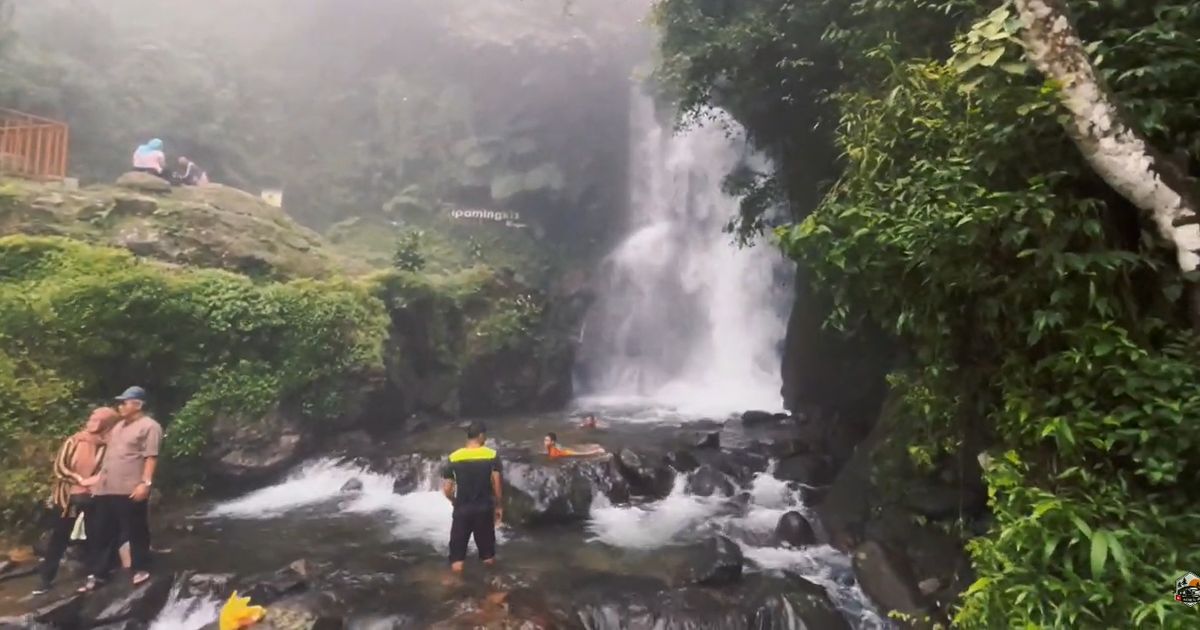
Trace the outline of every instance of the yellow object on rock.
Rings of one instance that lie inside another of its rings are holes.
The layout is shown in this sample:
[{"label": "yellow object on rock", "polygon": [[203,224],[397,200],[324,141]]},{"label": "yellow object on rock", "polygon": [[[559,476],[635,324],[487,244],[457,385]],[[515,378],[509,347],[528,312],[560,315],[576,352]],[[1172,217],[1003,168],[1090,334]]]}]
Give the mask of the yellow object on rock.
[{"label": "yellow object on rock", "polygon": [[240,597],[235,590],[229,599],[221,609],[219,617],[219,630],[238,630],[252,626],[264,618],[266,611],[262,606],[251,606],[249,597]]}]

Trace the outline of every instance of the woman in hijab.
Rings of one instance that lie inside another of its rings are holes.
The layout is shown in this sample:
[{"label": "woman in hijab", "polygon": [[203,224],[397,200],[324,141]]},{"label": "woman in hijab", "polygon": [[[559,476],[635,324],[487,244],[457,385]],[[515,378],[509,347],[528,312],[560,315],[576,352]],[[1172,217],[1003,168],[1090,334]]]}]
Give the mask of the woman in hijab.
[{"label": "woman in hijab", "polygon": [[[104,435],[119,418],[112,408],[102,407],[92,411],[83,429],[67,439],[59,450],[54,463],[55,478],[51,500],[54,519],[48,547],[39,569],[41,584],[32,594],[37,595],[49,592],[80,515],[83,515],[85,528],[92,517],[90,486],[94,484],[105,452]],[[87,544],[94,544],[89,538]]]},{"label": "woman in hijab", "polygon": [[163,141],[155,138],[137,148],[133,155],[133,170],[151,174],[161,177],[166,178],[166,158],[163,149]]}]

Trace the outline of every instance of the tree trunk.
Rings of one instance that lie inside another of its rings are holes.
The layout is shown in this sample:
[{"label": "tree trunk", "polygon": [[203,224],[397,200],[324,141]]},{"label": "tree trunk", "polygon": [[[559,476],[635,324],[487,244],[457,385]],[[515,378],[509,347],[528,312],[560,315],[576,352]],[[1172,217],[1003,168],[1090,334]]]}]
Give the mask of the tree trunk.
[{"label": "tree trunk", "polygon": [[[1112,188],[1152,218],[1163,236],[1175,245],[1180,270],[1194,272],[1200,264],[1200,208],[1191,183],[1185,173],[1178,169],[1123,117],[1112,94],[1097,74],[1071,21],[1064,0],[1014,0],[1022,25],[1022,37],[1030,60],[1036,68],[1059,87],[1061,101],[1072,117],[1065,127],[1089,164]],[[1200,296],[1192,295],[1191,310],[1195,313]]]}]

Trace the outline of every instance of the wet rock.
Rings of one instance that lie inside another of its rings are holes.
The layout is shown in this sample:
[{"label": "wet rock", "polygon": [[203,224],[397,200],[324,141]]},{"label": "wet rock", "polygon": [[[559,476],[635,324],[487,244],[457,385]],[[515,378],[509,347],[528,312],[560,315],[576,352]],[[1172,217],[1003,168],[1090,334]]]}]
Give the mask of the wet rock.
[{"label": "wet rock", "polygon": [[415,617],[407,615],[396,615],[369,614],[351,617],[347,619],[346,630],[419,630],[424,627]]},{"label": "wet rock", "polygon": [[775,477],[783,480],[797,482],[812,486],[824,486],[832,482],[834,473],[831,463],[825,457],[814,455],[795,455],[779,462],[774,472]]},{"label": "wet rock", "polygon": [[690,587],[665,591],[630,589],[618,595],[608,595],[596,601],[586,601],[572,606],[572,618],[588,630],[633,629],[667,629],[674,630],[720,628],[746,628],[746,613],[737,606],[736,598],[723,598],[721,592],[709,589]]},{"label": "wet rock", "polygon": [[906,558],[901,554],[873,540],[869,540],[859,545],[853,553],[853,564],[858,581],[865,593],[884,610],[893,610],[919,617],[927,614],[914,576]]},{"label": "wet rock", "polygon": [[427,488],[422,487],[438,472],[437,470],[443,463],[439,460],[433,460],[417,454],[410,454],[389,459],[384,468],[386,473],[394,477],[393,491],[397,494],[406,494]]},{"label": "wet rock", "polygon": [[716,464],[717,468],[730,476],[740,484],[749,483],[756,474],[766,471],[770,463],[769,459],[764,455],[747,451],[728,451],[722,453]]},{"label": "wet rock", "polygon": [[10,560],[4,559],[6,560],[0,560],[0,577],[6,573],[16,565]]},{"label": "wet rock", "polygon": [[141,192],[158,193],[170,193],[172,189],[170,183],[163,179],[154,175],[135,171],[131,171],[120,176],[116,182],[116,186]]},{"label": "wet rock", "polygon": [[81,594],[72,593],[36,609],[30,616],[32,620],[38,623],[60,628],[64,627],[69,628],[79,624],[80,615],[85,603],[86,597]]},{"label": "wet rock", "polygon": [[257,605],[267,606],[286,597],[305,592],[309,585],[309,570],[307,564],[302,561],[298,561],[289,566],[269,574],[263,574],[238,580],[240,595],[249,597]]},{"label": "wet rock", "polygon": [[588,518],[595,489],[616,500],[628,499],[628,490],[610,460],[581,460],[543,464],[509,461],[504,462],[503,478],[507,487],[506,496],[507,519],[527,525],[579,522]]},{"label": "wet rock", "polygon": [[135,587],[124,579],[118,579],[87,597],[79,616],[85,626],[115,623],[131,619],[146,622],[152,621],[165,604],[169,596],[174,580],[173,576],[155,574],[147,582]]},{"label": "wet rock", "polygon": [[132,619],[93,627],[91,630],[146,630],[150,625],[146,622]]},{"label": "wet rock", "polygon": [[205,460],[212,475],[231,487],[244,487],[268,482],[299,461],[311,436],[304,424],[292,418],[277,407],[262,415],[252,416],[236,413],[221,413],[215,418]]},{"label": "wet rock", "polygon": [[795,511],[789,511],[782,516],[778,522],[774,534],[776,540],[794,547],[799,547],[813,545],[817,543],[816,537],[812,526],[803,515]]},{"label": "wet rock", "polygon": [[696,443],[695,448],[700,449],[720,449],[720,431],[712,431],[710,432],[703,433]]},{"label": "wet rock", "polygon": [[176,582],[182,585],[183,595],[191,597],[211,597],[221,599],[226,599],[234,581],[234,575],[226,573],[186,573],[178,577]]},{"label": "wet rock", "polygon": [[744,412],[741,416],[741,420],[744,426],[751,427],[776,423],[776,414],[770,412],[755,410]]},{"label": "wet rock", "polygon": [[665,459],[666,463],[678,472],[683,473],[691,472],[700,466],[699,462],[694,455],[685,450],[678,450],[668,453]]},{"label": "wet rock", "polygon": [[711,496],[715,495],[730,496],[734,494],[736,487],[732,480],[725,474],[705,463],[689,476],[686,486],[686,491],[697,496]]},{"label": "wet rock", "polygon": [[346,454],[357,454],[370,453],[374,450],[376,445],[375,441],[367,431],[363,430],[355,430],[338,435],[334,440],[330,450],[337,453]]},{"label": "wet rock", "polygon": [[775,580],[761,587],[760,594],[747,598],[756,604],[749,616],[751,628],[761,629],[774,628],[782,629],[799,627],[826,630],[849,630],[850,626],[830,599],[825,589],[800,576],[790,573],[785,573],[787,580]]},{"label": "wet rock", "polygon": [[699,585],[716,587],[729,585],[741,580],[743,570],[744,558],[740,548],[735,542],[725,536],[717,535],[707,541],[694,555],[695,564],[691,570],[691,581]]},{"label": "wet rock", "polygon": [[0,583],[28,576],[37,572],[37,563],[33,562],[19,563],[11,561],[4,561],[8,563],[8,567],[4,572],[0,572]]},{"label": "wet rock", "polygon": [[343,605],[336,597],[328,593],[305,593],[300,595],[292,596],[271,605],[264,620],[254,626],[254,630],[340,630],[345,627]]},{"label": "wet rock", "polygon": [[670,492],[674,476],[670,469],[663,465],[652,463],[642,456],[629,449],[622,449],[616,458],[617,466],[621,473],[627,481],[631,494],[639,496],[664,497]]},{"label": "wet rock", "polygon": [[349,480],[338,490],[343,493],[355,493],[363,491],[363,483],[360,479],[354,478]]}]

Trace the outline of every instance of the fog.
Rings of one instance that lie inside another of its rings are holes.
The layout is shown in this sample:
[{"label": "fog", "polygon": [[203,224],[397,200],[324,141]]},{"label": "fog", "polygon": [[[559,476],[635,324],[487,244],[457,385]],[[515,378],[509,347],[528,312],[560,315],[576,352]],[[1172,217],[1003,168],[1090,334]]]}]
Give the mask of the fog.
[{"label": "fog", "polygon": [[348,216],[372,216],[453,206],[518,211],[537,220],[539,229],[555,235],[593,231],[623,204],[630,83],[650,57],[649,0],[162,0],[7,0],[14,11],[15,42],[8,46],[0,73],[0,102],[40,114],[65,119],[72,125],[72,172],[87,181],[110,181],[125,169],[131,148],[154,136],[165,140],[170,155],[188,155],[216,180],[254,192],[267,188],[283,188],[288,212],[320,230]]}]

